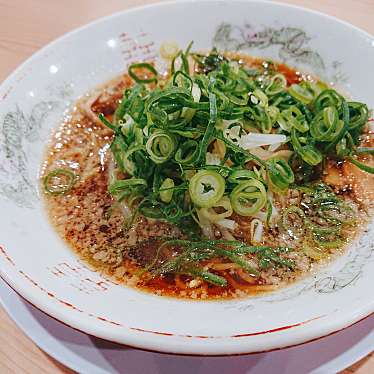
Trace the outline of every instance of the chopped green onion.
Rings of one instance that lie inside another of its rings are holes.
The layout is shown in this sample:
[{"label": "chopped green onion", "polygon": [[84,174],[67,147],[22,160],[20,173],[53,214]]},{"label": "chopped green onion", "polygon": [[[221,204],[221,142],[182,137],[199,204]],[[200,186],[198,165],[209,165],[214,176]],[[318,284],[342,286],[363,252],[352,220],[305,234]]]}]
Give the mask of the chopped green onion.
[{"label": "chopped green onion", "polygon": [[132,178],[130,179],[118,180],[109,185],[109,192],[114,195],[119,193],[129,188],[134,187],[147,186],[147,182],[143,179],[137,178]]},{"label": "chopped green onion", "polygon": [[277,120],[279,124],[285,131],[289,131],[293,128],[303,133],[307,132],[310,129],[304,115],[300,110],[300,109],[295,106],[292,106],[287,109],[283,110],[280,114]]},{"label": "chopped green onion", "polygon": [[358,161],[358,160],[351,156],[349,156],[348,159],[349,161],[360,169],[368,173],[373,174],[374,174],[374,167],[371,167],[365,164]]},{"label": "chopped green onion", "polygon": [[131,175],[134,175],[137,165],[131,159],[136,153],[141,152],[145,150],[145,147],[141,145],[137,146],[135,146],[130,148],[125,152],[124,153],[122,157],[122,164],[125,171]]},{"label": "chopped green onion", "polygon": [[117,127],[113,125],[110,121],[107,120],[103,113],[100,113],[98,116],[98,117],[103,124],[112,130],[115,131],[117,130]]},{"label": "chopped green onion", "polygon": [[198,143],[194,140],[188,140],[181,144],[176,152],[174,157],[176,162],[182,165],[192,165],[198,160],[199,152],[199,147]]},{"label": "chopped green onion", "polygon": [[188,275],[195,276],[199,277],[205,281],[214,285],[225,287],[227,286],[227,280],[224,278],[208,271],[195,267],[186,267],[181,270],[181,272],[186,274]]},{"label": "chopped green onion", "polygon": [[205,208],[209,208],[213,206],[221,199],[224,193],[225,189],[225,179],[221,175],[214,171],[210,170],[201,170],[192,177],[189,184],[189,192],[191,199],[197,206]]},{"label": "chopped green onion", "polygon": [[326,107],[330,106],[339,108],[342,104],[343,100],[344,100],[342,96],[332,89],[325,89],[316,97],[313,103],[313,105],[315,108],[317,112],[319,112]]},{"label": "chopped green onion", "polygon": [[351,207],[346,203],[340,201],[336,204],[325,204],[320,206],[318,213],[321,217],[332,220],[342,223],[346,224],[350,224],[354,223],[356,218],[356,214],[352,207]]},{"label": "chopped green onion", "polygon": [[265,90],[265,94],[271,96],[281,92],[284,91],[287,86],[287,81],[284,75],[279,73],[273,76],[270,80],[269,84],[266,86]]},{"label": "chopped green onion", "polygon": [[314,166],[322,162],[322,157],[323,159],[321,152],[315,148],[312,144],[308,144],[304,146],[301,145],[295,129],[294,127],[291,131],[291,141],[293,146],[295,150],[306,163],[310,165]]},{"label": "chopped green onion", "polygon": [[349,114],[349,123],[348,128],[351,130],[363,127],[367,122],[369,117],[369,111],[367,105],[362,103],[356,102],[348,102]]},{"label": "chopped green onion", "polygon": [[250,274],[254,276],[258,276],[259,272],[253,267],[253,265],[239,255],[235,254],[234,252],[230,250],[226,250],[219,247],[215,248],[215,252],[219,255],[223,257],[225,257],[232,261],[232,262],[237,264],[245,270]]},{"label": "chopped green onion", "polygon": [[148,139],[146,145],[146,149],[148,153],[151,160],[157,164],[161,164],[169,160],[172,156],[176,150],[177,142],[174,136],[165,132],[162,130],[156,130]]},{"label": "chopped green onion", "polygon": [[77,178],[74,172],[68,169],[61,168],[57,168],[47,174],[44,178],[44,188],[46,192],[55,195],[63,194],[71,190],[73,186],[77,180]]},{"label": "chopped green onion", "polygon": [[170,202],[172,199],[173,193],[173,189],[175,185],[173,179],[169,178],[166,178],[161,185],[160,190],[160,198],[162,202],[166,203],[170,203]]},{"label": "chopped green onion", "polygon": [[235,212],[240,215],[245,216],[252,216],[259,212],[266,204],[267,200],[266,191],[263,183],[256,179],[252,179],[241,183],[233,189],[230,195],[231,204]]},{"label": "chopped green onion", "polygon": [[[151,64],[147,63],[137,63],[129,66],[128,71],[130,77],[137,83],[148,83],[157,82],[157,77],[158,73],[156,69]],[[141,69],[146,71],[151,74],[151,78],[141,78],[133,71],[138,69]]]},{"label": "chopped green onion", "polygon": [[289,87],[288,91],[293,97],[305,104],[308,104],[313,101],[314,97],[313,93],[311,92],[305,87],[299,84],[293,84]]},{"label": "chopped green onion", "polygon": [[329,142],[335,139],[340,133],[343,126],[343,122],[339,120],[338,112],[335,107],[330,106],[326,107],[320,112],[317,115],[313,120],[311,124],[310,130],[311,134],[316,140],[321,141],[327,141]]},{"label": "chopped green onion", "polygon": [[294,174],[291,168],[285,160],[280,158],[273,158],[268,161],[267,166],[269,182],[270,186],[274,192],[282,193],[286,192],[290,184],[294,183]]},{"label": "chopped green onion", "polygon": [[207,127],[200,144],[198,157],[198,161],[202,161],[205,157],[208,146],[214,134],[215,130],[215,126],[217,118],[217,108],[216,95],[212,93],[209,93],[209,121],[207,125]]},{"label": "chopped green onion", "polygon": [[232,172],[230,174],[227,180],[228,182],[237,184],[243,182],[243,181],[247,181],[253,179],[257,179],[257,176],[255,172],[247,169],[238,169],[240,170],[235,170]]}]

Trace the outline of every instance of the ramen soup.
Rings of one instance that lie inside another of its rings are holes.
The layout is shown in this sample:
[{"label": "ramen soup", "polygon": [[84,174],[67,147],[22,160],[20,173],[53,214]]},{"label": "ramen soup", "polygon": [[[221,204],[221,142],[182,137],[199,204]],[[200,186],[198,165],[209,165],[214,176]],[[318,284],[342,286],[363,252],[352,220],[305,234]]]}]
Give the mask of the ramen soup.
[{"label": "ramen soup", "polygon": [[222,54],[215,50],[205,55],[164,46],[162,56],[168,62],[169,72],[159,73],[151,62],[130,65],[127,73],[97,88],[80,99],[51,139],[42,168],[41,180],[50,219],[57,232],[79,256],[96,269],[121,283],[157,294],[197,299],[238,297],[276,289],[308,274],[320,264],[330,261],[340,254],[362,229],[369,218],[373,192],[372,133],[370,129],[370,112],[364,103],[352,101],[312,76],[303,74],[283,64],[242,55]]}]

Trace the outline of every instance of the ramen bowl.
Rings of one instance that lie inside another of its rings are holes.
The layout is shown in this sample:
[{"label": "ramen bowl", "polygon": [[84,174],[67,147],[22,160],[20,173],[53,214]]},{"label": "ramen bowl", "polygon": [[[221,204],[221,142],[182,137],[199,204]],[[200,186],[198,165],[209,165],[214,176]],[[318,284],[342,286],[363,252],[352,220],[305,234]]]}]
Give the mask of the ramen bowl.
[{"label": "ramen bowl", "polygon": [[15,71],[0,87],[0,228],[0,276],[19,294],[42,311],[67,325],[91,335],[119,343],[144,349],[178,354],[215,355],[243,354],[282,348],[307,342],[338,331],[370,315],[374,310],[374,295],[371,289],[374,278],[374,227],[372,222],[358,239],[354,241],[342,256],[302,280],[271,293],[238,299],[215,301],[194,301],[159,296],[139,291],[119,284],[86,266],[56,234],[48,221],[39,187],[39,173],[48,138],[78,98],[94,87],[122,73],[134,61],[157,59],[161,42],[173,40],[183,47],[193,40],[196,51],[216,48],[277,60],[317,76],[354,98],[374,106],[374,76],[369,73],[374,65],[374,38],[355,27],[319,13],[292,6],[260,1],[179,1],[159,4],[114,14],[67,34],[39,51]]}]

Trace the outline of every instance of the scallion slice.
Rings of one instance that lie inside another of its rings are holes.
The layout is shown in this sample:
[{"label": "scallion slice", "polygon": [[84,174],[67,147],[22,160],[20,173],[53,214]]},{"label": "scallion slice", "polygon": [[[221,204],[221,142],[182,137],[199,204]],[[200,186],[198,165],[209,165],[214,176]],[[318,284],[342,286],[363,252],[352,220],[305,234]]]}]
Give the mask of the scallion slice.
[{"label": "scallion slice", "polygon": [[221,199],[224,193],[225,189],[225,179],[218,173],[214,171],[210,170],[201,170],[194,175],[191,179],[189,183],[189,193],[192,201],[198,206],[204,208],[209,208],[213,206]]},{"label": "scallion slice", "polygon": [[47,174],[44,178],[44,188],[47,193],[55,195],[63,194],[71,190],[73,186],[77,180],[75,173],[69,169],[57,168]]},{"label": "scallion slice", "polygon": [[252,216],[259,212],[261,209],[265,207],[267,200],[266,190],[264,184],[258,180],[252,179],[241,183],[233,189],[230,195],[230,198],[233,209],[237,214],[244,216]]},{"label": "scallion slice", "polygon": [[309,104],[314,98],[314,97],[313,93],[308,90],[307,88],[303,87],[299,84],[293,84],[289,87],[288,91],[290,94],[298,100],[305,104]]},{"label": "scallion slice", "polygon": [[274,192],[282,193],[286,192],[290,184],[294,183],[294,174],[291,168],[285,160],[280,158],[273,158],[268,161],[267,165],[268,175],[270,186]]},{"label": "scallion slice", "polygon": [[173,193],[173,189],[175,185],[173,179],[169,178],[166,178],[161,185],[160,190],[160,198],[162,202],[166,203],[170,203],[170,202],[172,199]]},{"label": "scallion slice", "polygon": [[164,130],[156,130],[148,139],[146,145],[146,149],[148,153],[151,160],[157,164],[161,164],[169,160],[173,155],[176,149],[177,141],[174,135],[163,131]]}]

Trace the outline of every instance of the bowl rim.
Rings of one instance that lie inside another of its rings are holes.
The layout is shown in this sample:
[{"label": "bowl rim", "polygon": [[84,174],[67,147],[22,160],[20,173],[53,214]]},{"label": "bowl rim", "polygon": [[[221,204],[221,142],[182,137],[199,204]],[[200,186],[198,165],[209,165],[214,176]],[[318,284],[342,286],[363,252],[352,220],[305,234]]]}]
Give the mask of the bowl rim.
[{"label": "bowl rim", "polygon": [[[98,338],[126,346],[154,352],[182,355],[207,356],[217,356],[240,355],[264,352],[269,352],[274,350],[292,347],[313,341],[338,332],[374,314],[374,300],[358,310],[331,318],[332,314],[328,316],[318,316],[315,320],[324,319],[323,326],[314,326],[314,329],[304,330],[293,343],[288,345],[286,341],[268,344],[269,349],[257,350],[234,349],[237,353],[233,352],[228,343],[226,348],[229,352],[224,354],[225,346],[222,340],[222,348],[207,348],[202,352],[200,346],[187,348],[186,344],[175,351],[172,341],[168,342],[164,340],[160,348],[154,350],[155,344],[151,344],[151,339],[147,339],[146,334],[142,334],[138,336],[122,335],[124,339],[117,339],[107,330],[96,325],[96,329],[88,323],[82,323],[81,318],[76,318],[74,313],[69,314],[56,304],[46,302],[47,298],[35,295],[13,277],[4,269],[0,267],[0,276],[15,292],[32,305],[57,321],[76,330]],[[115,12],[111,14],[97,19],[65,33],[47,44],[35,52],[15,69],[8,76],[0,85],[0,89],[5,91],[10,82],[25,68],[32,63],[46,51],[60,42],[73,36],[83,30],[101,23],[107,22],[114,18],[148,9],[163,7],[174,5],[183,6],[193,3],[250,3],[267,4],[297,10],[324,18],[344,26],[364,36],[374,40],[374,36],[368,32],[348,22],[315,10],[296,5],[267,0],[167,0]],[[325,319],[321,317],[330,317],[328,324]],[[299,325],[313,321],[309,320],[296,325]],[[167,333],[160,333],[164,335],[170,335]]]},{"label": "bowl rim", "polygon": [[31,302],[24,296],[20,293],[0,275],[0,279],[17,295],[24,301],[55,321],[78,332],[83,333],[91,337],[100,339],[107,342],[114,343],[124,348],[130,348],[152,353],[156,353],[168,355],[191,357],[220,357],[243,356],[267,353],[274,352],[274,351],[292,348],[317,341],[341,332],[369,318],[374,315],[374,312],[371,313],[346,326],[321,336],[317,337],[295,344],[286,345],[279,348],[274,348],[263,350],[254,351],[239,353],[222,353],[218,354],[190,353],[184,353],[151,349],[138,347],[130,344],[118,342],[92,334],[71,325],[51,315],[36,305]]}]

